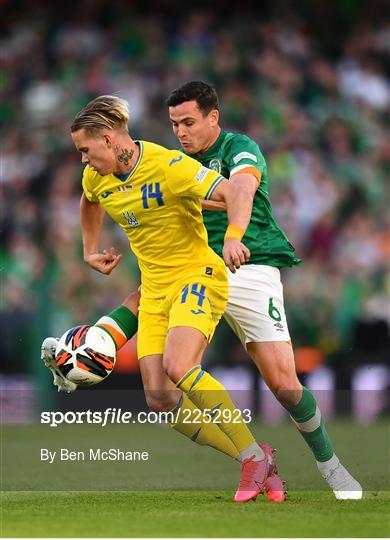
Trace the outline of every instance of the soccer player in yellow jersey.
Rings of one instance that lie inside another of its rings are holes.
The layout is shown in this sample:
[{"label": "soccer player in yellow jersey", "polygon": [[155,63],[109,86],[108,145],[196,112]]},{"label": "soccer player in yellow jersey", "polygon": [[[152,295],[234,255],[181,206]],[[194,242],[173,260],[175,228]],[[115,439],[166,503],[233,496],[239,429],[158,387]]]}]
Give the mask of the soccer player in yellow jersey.
[{"label": "soccer player in yellow jersey", "polygon": [[225,264],[208,245],[201,210],[201,198],[224,202],[227,208],[228,222],[223,251],[225,263],[233,273],[250,258],[250,252],[240,241],[248,225],[252,208],[252,196],[243,189],[237,189],[218,174],[177,150],[170,150],[149,142],[132,140],[128,132],[128,103],[115,96],[101,96],[90,102],[76,117],[71,127],[72,139],[86,166],[82,179],[81,220],[85,261],[93,268],[104,273],[112,272],[122,256],[99,251],[99,240],[104,210],[122,227],[139,262],[142,292],[139,310],[138,353],[145,390],[153,397],[153,390],[158,391],[160,405],[162,389],[166,390],[167,402],[172,401],[172,393],[176,391],[177,403],[184,395],[183,402],[176,404],[188,413],[198,408],[208,420],[218,415],[219,426],[238,450],[243,474],[234,501],[242,502],[252,499],[262,492],[273,465],[272,456],[265,453],[255,441],[243,418],[236,414],[235,407],[226,389],[201,367],[202,356],[226,307],[228,285]]}]

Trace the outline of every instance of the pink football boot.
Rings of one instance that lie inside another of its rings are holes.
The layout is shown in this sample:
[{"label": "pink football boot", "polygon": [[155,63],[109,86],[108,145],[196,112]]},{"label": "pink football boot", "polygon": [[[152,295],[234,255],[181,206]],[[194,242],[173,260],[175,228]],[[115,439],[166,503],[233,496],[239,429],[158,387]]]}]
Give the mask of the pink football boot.
[{"label": "pink football boot", "polygon": [[278,473],[276,464],[275,455],[276,451],[271,446],[266,443],[259,443],[259,445],[262,449],[271,463],[269,476],[267,478],[265,484],[265,492],[267,497],[269,501],[274,502],[281,502],[285,501],[285,495],[286,495],[283,482]]},{"label": "pink football boot", "polygon": [[270,469],[272,466],[268,455],[266,454],[265,459],[255,462],[254,457],[244,460],[241,464],[241,476],[238,488],[234,497],[234,502],[246,502],[257,497],[261,493],[265,490],[265,483],[269,475]]}]

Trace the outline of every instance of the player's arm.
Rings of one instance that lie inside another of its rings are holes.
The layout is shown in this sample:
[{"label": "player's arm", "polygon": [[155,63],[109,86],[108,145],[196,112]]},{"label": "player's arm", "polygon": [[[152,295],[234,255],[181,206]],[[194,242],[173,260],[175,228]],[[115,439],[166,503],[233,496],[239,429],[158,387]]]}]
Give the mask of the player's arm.
[{"label": "player's arm", "polygon": [[[251,170],[248,168],[248,172],[244,172],[235,174],[230,177],[230,181],[234,182],[238,185],[253,184],[254,179],[258,187],[261,177],[260,171],[256,170]],[[218,211],[226,211],[226,204],[223,202],[218,202],[210,200],[202,200],[201,202],[203,210]]]},{"label": "player's arm", "polygon": [[[229,226],[226,233],[223,251],[225,261],[227,265],[230,258],[235,262],[238,255],[235,244],[240,241],[248,225],[252,211],[253,199],[260,183],[262,174],[266,166],[264,159],[257,144],[252,140],[247,137],[240,135],[236,135],[231,142],[226,156],[227,162],[226,164],[230,172],[229,183],[233,189],[234,199],[231,208],[235,208],[238,212],[235,216],[229,215]],[[215,190],[214,197],[218,197],[218,190]],[[242,262],[242,255],[239,260]]]},{"label": "player's arm", "polygon": [[99,250],[100,234],[105,211],[99,203],[88,200],[83,192],[80,203],[80,222],[81,226],[84,256],[84,260],[90,267],[103,274],[109,275],[118,264],[123,255],[116,255],[113,247],[109,250],[104,250],[101,254]]},{"label": "player's arm", "polygon": [[250,250],[240,241],[244,235],[249,223],[252,211],[253,201],[258,185],[256,177],[251,174],[236,173],[229,181],[225,180],[219,183],[213,191],[211,195],[211,199],[216,202],[226,204],[228,219],[228,227],[226,231],[224,245],[222,253],[225,263],[233,273],[243,264],[249,260],[250,256]]},{"label": "player's arm", "polygon": [[[216,172],[201,165],[193,159],[177,151],[169,151],[167,155],[165,174],[169,189],[179,197],[191,197],[225,203],[227,208],[229,224],[227,239],[225,245],[224,259],[226,264],[233,272],[248,260],[251,252],[240,241],[248,225],[251,215],[254,193],[257,188],[257,181],[252,191],[249,184],[244,186],[239,183],[228,181]],[[240,236],[239,240],[235,237]]]},{"label": "player's arm", "polygon": [[218,202],[206,200],[201,200],[202,208],[203,210],[207,210],[216,211],[214,210],[222,211],[226,211],[226,204],[223,202]]}]

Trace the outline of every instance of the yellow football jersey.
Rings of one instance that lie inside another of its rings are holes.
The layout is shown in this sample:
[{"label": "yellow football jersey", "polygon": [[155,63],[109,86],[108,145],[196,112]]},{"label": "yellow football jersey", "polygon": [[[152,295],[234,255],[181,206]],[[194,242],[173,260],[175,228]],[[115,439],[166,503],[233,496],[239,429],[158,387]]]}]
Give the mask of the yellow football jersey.
[{"label": "yellow football jersey", "polygon": [[108,214],[122,227],[138,260],[142,282],[142,299],[162,298],[167,290],[181,276],[201,268],[223,264],[223,262],[208,245],[207,235],[202,216],[200,199],[208,199],[223,177],[216,172],[208,169],[195,160],[176,150],[169,150],[156,144],[144,141],[136,141],[140,149],[139,157],[133,169],[127,176],[110,174],[101,176],[87,165],[84,171],[82,183],[84,192],[88,200],[100,203]]}]

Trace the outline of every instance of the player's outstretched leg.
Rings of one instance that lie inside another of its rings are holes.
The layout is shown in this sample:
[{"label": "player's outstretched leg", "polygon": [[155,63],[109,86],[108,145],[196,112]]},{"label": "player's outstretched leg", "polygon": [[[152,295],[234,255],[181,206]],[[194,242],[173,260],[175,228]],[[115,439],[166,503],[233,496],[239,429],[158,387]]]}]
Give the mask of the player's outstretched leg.
[{"label": "player's outstretched leg", "polygon": [[[108,332],[114,341],[117,350],[123,346],[137,331],[138,321],[136,314],[138,310],[139,297],[139,293],[135,292],[128,296],[125,301],[126,305],[121,305],[110,313],[100,318],[95,325]],[[74,392],[78,386],[64,377],[58,369],[56,364],[55,353],[58,341],[58,338],[48,337],[42,342],[41,349],[41,359],[46,367],[52,372],[53,378],[53,384],[58,387],[58,391],[64,391],[68,393]]]},{"label": "player's outstretched leg", "polygon": [[138,292],[134,292],[126,298],[123,304],[98,320],[94,325],[97,326],[108,332],[111,337],[114,341],[117,350],[121,348],[137,331],[138,327],[138,320],[137,315],[140,294]]},{"label": "player's outstretched leg", "polygon": [[294,358],[291,345],[286,342],[254,342],[248,344],[248,351],[262,374],[264,380],[279,401],[289,413],[291,418],[312,451],[321,474],[333,491],[336,499],[360,499],[362,495],[362,487],[348,472],[340,463],[333,449],[331,440],[328,434],[317,403],[312,393],[306,388],[301,385],[296,375]]}]

